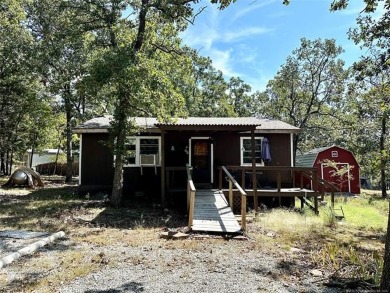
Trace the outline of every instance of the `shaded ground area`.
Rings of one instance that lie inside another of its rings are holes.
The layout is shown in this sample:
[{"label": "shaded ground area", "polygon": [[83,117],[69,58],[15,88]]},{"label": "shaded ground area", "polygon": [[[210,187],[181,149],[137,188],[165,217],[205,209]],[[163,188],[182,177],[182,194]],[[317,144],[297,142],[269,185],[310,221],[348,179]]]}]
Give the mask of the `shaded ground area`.
[{"label": "shaded ground area", "polygon": [[132,202],[130,206],[120,209],[113,209],[107,206],[104,193],[80,198],[75,184],[65,185],[58,181],[47,181],[44,189],[31,190],[22,188],[10,189],[0,189],[0,231],[21,230],[52,233],[62,230],[66,232],[66,238],[47,245],[32,255],[23,257],[0,271],[0,288],[6,291],[45,292],[168,292],[194,291],[249,292],[330,292],[341,290],[326,287],[322,284],[331,277],[349,271],[352,264],[344,259],[351,256],[351,246],[360,262],[372,264],[368,269],[379,269],[372,254],[381,255],[384,231],[377,229],[354,229],[342,225],[331,228],[324,226],[318,217],[307,217],[287,211],[267,212],[256,220],[249,221],[246,240],[238,240],[218,235],[193,234],[186,240],[164,240],[158,235],[169,228],[180,231],[186,231],[186,216],[179,213],[140,202]]}]

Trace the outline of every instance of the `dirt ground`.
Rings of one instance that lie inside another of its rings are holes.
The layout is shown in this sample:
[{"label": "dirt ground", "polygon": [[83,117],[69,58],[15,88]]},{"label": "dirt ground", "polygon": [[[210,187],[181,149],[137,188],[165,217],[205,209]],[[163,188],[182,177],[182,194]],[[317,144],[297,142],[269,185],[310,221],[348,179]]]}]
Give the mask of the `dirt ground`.
[{"label": "dirt ground", "polygon": [[[61,179],[55,180],[45,180],[45,187],[33,190],[23,188],[7,189],[0,189],[0,231],[10,231],[17,230],[46,232],[50,234],[63,230],[67,236],[41,248],[31,255],[24,256],[0,270],[0,288],[6,292],[175,292],[191,288],[196,291],[247,292],[336,292],[348,289],[375,289],[370,282],[355,280],[338,284],[335,272],[317,264],[308,243],[297,243],[293,247],[277,240],[279,236],[274,232],[264,228],[255,220],[249,220],[247,232],[239,237],[228,235],[189,234],[188,238],[177,240],[167,239],[160,237],[162,232],[173,231],[187,232],[186,215],[151,204],[133,201],[130,205],[121,209],[113,209],[108,206],[106,194],[100,193],[83,196],[78,195],[76,183],[68,185],[62,184]],[[12,252],[47,236],[28,239],[0,237],[0,258]],[[129,281],[129,275],[138,286],[125,286]],[[232,276],[238,283],[230,284]],[[121,272],[126,272],[121,279]],[[139,270],[145,273],[138,275]],[[158,276],[164,276],[164,281]]]}]

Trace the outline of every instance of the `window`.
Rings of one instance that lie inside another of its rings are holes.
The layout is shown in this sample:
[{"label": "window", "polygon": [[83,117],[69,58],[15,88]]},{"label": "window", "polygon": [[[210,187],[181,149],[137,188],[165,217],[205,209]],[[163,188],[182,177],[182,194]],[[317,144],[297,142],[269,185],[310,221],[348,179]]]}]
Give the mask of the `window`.
[{"label": "window", "polygon": [[125,146],[124,164],[125,166],[130,165],[136,165],[136,139],[134,138],[129,138],[126,143]]},{"label": "window", "polygon": [[161,137],[128,137],[125,147],[124,166],[144,166],[148,165],[153,166],[160,165]]},{"label": "window", "polygon": [[338,151],[332,151],[331,155],[333,159],[334,158],[337,158],[338,156]]},{"label": "window", "polygon": [[[241,159],[241,165],[243,166],[252,165],[252,157],[251,142],[251,138],[249,137],[241,137],[240,139]],[[255,137],[255,154],[256,166],[262,166],[265,164],[264,163],[261,156],[262,150],[262,137]]]}]

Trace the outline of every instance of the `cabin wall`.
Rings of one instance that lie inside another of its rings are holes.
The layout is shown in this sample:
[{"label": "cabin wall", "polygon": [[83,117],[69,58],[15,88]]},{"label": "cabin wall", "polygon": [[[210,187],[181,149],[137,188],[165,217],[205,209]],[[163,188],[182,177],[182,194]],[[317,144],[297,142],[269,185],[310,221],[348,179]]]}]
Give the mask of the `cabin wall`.
[{"label": "cabin wall", "polygon": [[[268,138],[270,145],[272,161],[264,163],[267,166],[291,166],[292,159],[291,156],[291,139],[290,134],[264,134],[263,136]],[[272,188],[276,187],[276,182],[277,172],[273,171],[267,171],[259,176],[260,186],[264,188],[272,187]],[[292,175],[290,171],[281,172],[282,183],[282,187],[292,187]]]},{"label": "cabin wall", "polygon": [[82,134],[81,163],[81,180],[79,188],[81,192],[88,192],[98,190],[106,190],[111,189],[113,177],[113,159],[112,152],[106,144],[109,138],[109,134],[98,133]]},{"label": "cabin wall", "polygon": [[[112,152],[107,145],[109,138],[109,134],[95,133],[89,134],[82,134],[81,179],[79,190],[82,193],[100,191],[105,191],[110,193],[112,188],[114,169],[114,157]],[[123,192],[125,200],[132,197],[137,196],[149,199],[160,200],[161,172],[161,167],[142,167],[142,175],[140,167],[124,167],[123,178],[124,176]]]},{"label": "cabin wall", "polygon": [[[214,187],[218,186],[219,173],[218,166],[240,166],[240,137],[250,137],[250,133],[243,134],[227,131],[166,131],[164,135],[165,146],[164,150],[166,167],[181,167],[181,170],[166,172],[165,177],[171,188],[181,191],[186,189],[186,174],[184,168],[189,161],[189,139],[197,137],[211,137],[213,145],[214,165]],[[107,144],[110,135],[99,133],[82,134],[81,163],[81,173],[80,192],[91,192],[99,190],[111,191],[112,185],[114,168],[113,155]],[[159,201],[161,193],[161,167],[142,167],[142,175],[140,167],[124,167],[124,198],[140,197],[154,201]],[[266,166],[291,166],[291,146],[290,134],[259,134],[255,136],[267,137],[270,143],[272,159]],[[260,174],[258,178],[262,187],[276,187],[276,172],[268,172]],[[289,171],[282,175],[283,186],[290,187],[292,179]],[[165,198],[176,203],[174,196],[169,191]]]},{"label": "cabin wall", "polygon": [[[184,167],[189,161],[188,155],[185,151],[191,137],[209,137],[212,139],[214,160],[214,185],[217,186],[218,182],[218,167],[223,166],[240,166],[240,137],[250,137],[251,133],[239,133],[224,131],[217,132],[201,131],[170,131],[165,134],[165,162],[167,167]],[[257,133],[255,137],[267,137],[270,143],[272,161],[264,163],[267,166],[291,166],[291,143],[290,134],[265,134]],[[270,171],[266,173],[260,174],[258,179],[263,182],[263,186],[276,187],[276,172]],[[282,174],[282,182],[286,187],[290,187],[292,180],[290,172],[287,171]],[[182,181],[185,188],[186,178],[184,172],[180,176],[176,171],[174,186],[181,186],[178,180]]]}]

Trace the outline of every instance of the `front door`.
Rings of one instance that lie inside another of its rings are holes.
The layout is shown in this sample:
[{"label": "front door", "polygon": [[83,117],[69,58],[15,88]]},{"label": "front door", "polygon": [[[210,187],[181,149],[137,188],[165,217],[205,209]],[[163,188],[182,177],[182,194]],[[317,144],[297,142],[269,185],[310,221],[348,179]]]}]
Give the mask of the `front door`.
[{"label": "front door", "polygon": [[195,184],[200,183],[209,183],[207,184],[213,183],[212,164],[212,144],[209,138],[191,138],[190,142],[191,148],[191,152],[190,154],[191,158],[190,163],[193,168],[192,174],[193,180]]}]

